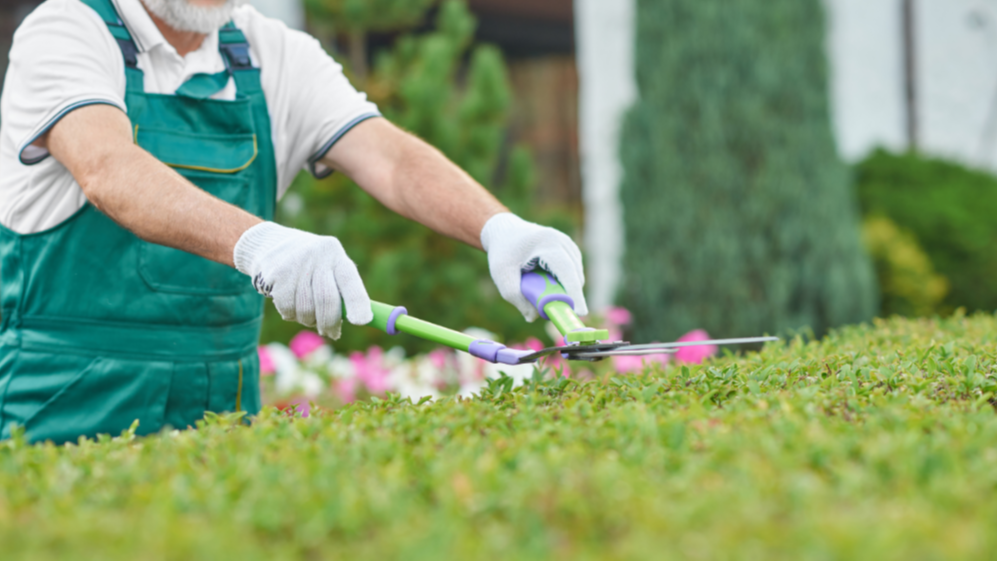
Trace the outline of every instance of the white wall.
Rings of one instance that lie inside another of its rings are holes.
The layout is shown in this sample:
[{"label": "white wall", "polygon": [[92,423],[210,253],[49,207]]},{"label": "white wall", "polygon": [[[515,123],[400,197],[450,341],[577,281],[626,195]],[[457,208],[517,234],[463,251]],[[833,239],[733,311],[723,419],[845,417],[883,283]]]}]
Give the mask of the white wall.
[{"label": "white wall", "polygon": [[918,89],[920,97],[921,147],[926,152],[954,158],[978,167],[997,170],[997,0],[919,0],[919,71]]},{"label": "white wall", "polygon": [[834,129],[841,154],[848,160],[858,160],[879,145],[900,151],[906,147],[906,118],[904,98],[904,66],[900,0],[825,0],[827,12],[831,94]]},{"label": "white wall", "polygon": [[623,116],[638,97],[634,69],[634,0],[575,0],[575,9],[578,65],[580,78],[580,149],[582,165],[583,196],[585,207],[585,235],[587,294],[590,311],[599,312],[612,304],[620,279],[623,244],[623,214],[618,192],[623,170],[618,159],[619,131]]},{"label": "white wall", "polygon": [[260,11],[264,15],[282,20],[290,27],[297,29],[304,29],[304,14],[301,0],[251,0],[250,3]]},{"label": "white wall", "polygon": [[[952,158],[973,166],[997,171],[997,0],[916,0],[917,107],[920,149],[925,153]],[[858,160],[878,145],[897,150],[907,147],[903,59],[902,13],[900,0],[826,0],[829,18],[829,50],[832,69],[832,95],[834,124],[842,156],[851,161]]]}]

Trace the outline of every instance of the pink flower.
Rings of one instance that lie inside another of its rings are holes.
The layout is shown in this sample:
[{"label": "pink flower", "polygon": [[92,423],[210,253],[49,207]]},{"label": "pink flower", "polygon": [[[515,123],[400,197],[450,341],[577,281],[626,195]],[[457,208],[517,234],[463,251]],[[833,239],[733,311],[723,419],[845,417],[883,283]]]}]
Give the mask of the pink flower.
[{"label": "pink flower", "polygon": [[344,403],[351,403],[356,400],[357,383],[356,378],[346,378],[337,381],[334,386],[333,389],[338,398]]},{"label": "pink flower", "polygon": [[290,401],[291,406],[293,406],[294,410],[301,415],[301,417],[308,418],[310,414],[311,405],[308,399],[303,397],[295,398]]},{"label": "pink flower", "polygon": [[609,325],[607,329],[608,333],[608,337],[607,341],[615,342],[616,341],[623,341],[623,334],[622,330],[618,327],[613,325]]},{"label": "pink flower", "polygon": [[544,344],[536,338],[532,337],[526,341],[525,346],[528,349],[534,351],[539,351],[544,348]]},{"label": "pink flower", "polygon": [[[712,345],[703,345],[680,348],[676,354],[676,359],[681,363],[700,364],[706,359],[715,355],[718,350],[716,346]],[[679,342],[689,342],[706,341],[710,339],[709,334],[703,330],[695,330],[685,335],[679,339]]]},{"label": "pink flower", "polygon": [[609,332],[608,337],[608,341],[619,341],[623,340],[623,335],[622,326],[629,325],[632,320],[632,315],[627,309],[620,307],[612,307],[605,311],[605,326]]},{"label": "pink flower", "polygon": [[614,326],[621,326],[630,324],[632,320],[632,314],[627,309],[620,307],[613,307],[606,310],[605,318],[608,323]]},{"label": "pink flower", "polygon": [[391,389],[391,384],[389,379],[390,371],[383,364],[383,350],[377,346],[369,348],[367,355],[357,352],[351,354],[350,359],[354,367],[357,379],[363,383],[371,393],[382,394]]},{"label": "pink flower", "polygon": [[616,356],[612,358],[615,371],[622,373],[629,373],[642,372],[646,366],[654,364],[666,365],[670,359],[669,354],[655,354],[657,355],[637,356]]},{"label": "pink flower", "polygon": [[435,349],[428,354],[428,357],[433,367],[441,371],[445,368],[448,356],[448,352],[443,349]]},{"label": "pink flower", "polygon": [[548,358],[548,362],[555,371],[560,371],[562,377],[567,378],[571,378],[572,374],[572,371],[567,361],[562,360],[559,354],[557,358],[554,362],[549,359]]},{"label": "pink flower", "polygon": [[[566,378],[571,377],[571,369],[568,362],[564,359],[560,353],[554,353],[556,354],[549,355],[542,360],[543,365],[550,368],[554,371],[561,371],[561,375]],[[527,342],[528,346],[531,342],[535,342],[535,344],[530,346],[531,350],[538,351],[544,348],[541,342],[534,339]],[[566,341],[561,344],[566,345]]]},{"label": "pink flower", "polygon": [[[555,354],[544,358],[540,362],[545,366],[555,370],[562,370],[563,377],[570,377],[571,371],[567,363],[560,354]],[[546,348],[542,341],[532,337],[524,343],[511,345],[511,348],[519,350],[528,350],[536,352]]]},{"label": "pink flower", "polygon": [[289,347],[292,352],[301,360],[325,344],[324,339],[316,333],[308,331],[302,331],[295,336],[290,343]]},{"label": "pink flower", "polygon": [[267,348],[259,345],[258,350],[260,373],[265,376],[274,374],[276,370],[272,357]]}]

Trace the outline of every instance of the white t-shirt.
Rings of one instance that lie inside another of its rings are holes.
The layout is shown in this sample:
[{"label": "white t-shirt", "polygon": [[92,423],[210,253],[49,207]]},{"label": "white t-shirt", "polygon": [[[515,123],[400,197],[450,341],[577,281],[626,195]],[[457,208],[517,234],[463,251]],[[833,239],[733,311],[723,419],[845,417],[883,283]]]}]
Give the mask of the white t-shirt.
[{"label": "white t-shirt", "polygon": [[[68,170],[43,150],[30,144],[71,110],[89,104],[106,103],[126,111],[124,62],[119,46],[97,13],[79,0],[47,0],[29,15],[15,33],[4,89],[0,101],[0,224],[22,234],[41,232],[62,223],[86,203],[85,196]],[[266,18],[249,5],[238,8],[232,20],[250,42],[253,61],[261,70],[261,81],[269,109],[278,175],[278,197],[282,196],[300,169],[311,168],[313,173],[323,174],[329,172],[316,162],[344,133],[363,120],[380,115],[375,105],[349,84],[340,67],[310,35],[290,29],[278,20]],[[218,50],[218,33],[208,36],[200,48],[182,59],[164,38],[138,0],[113,0],[120,16],[136,42],[139,68],[143,71],[146,93],[172,94],[195,73],[218,73],[226,68]],[[232,79],[226,88],[214,96],[218,99],[235,99],[236,87]]]}]

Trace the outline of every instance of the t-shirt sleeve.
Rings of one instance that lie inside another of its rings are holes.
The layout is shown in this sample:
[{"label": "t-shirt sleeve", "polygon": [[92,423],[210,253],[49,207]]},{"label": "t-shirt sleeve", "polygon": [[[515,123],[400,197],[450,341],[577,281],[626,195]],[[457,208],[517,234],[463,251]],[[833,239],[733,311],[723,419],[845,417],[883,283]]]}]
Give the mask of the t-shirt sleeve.
[{"label": "t-shirt sleeve", "polygon": [[31,165],[40,162],[49,155],[47,151],[31,144],[64,116],[75,109],[91,104],[108,104],[126,110],[124,99],[125,82],[122,55],[104,23],[92,9],[79,1],[49,0],[29,15],[15,33],[0,109],[3,121],[3,132],[17,149],[21,163]]},{"label": "t-shirt sleeve", "polygon": [[332,173],[319,161],[339,139],[360,122],[380,115],[377,106],[368,100],[365,94],[356,90],[345,76],[342,67],[322,47],[316,39],[305,33],[288,28],[282,22],[262,16],[251,7],[246,7],[237,12],[236,23],[247,32],[254,54],[261,67],[261,80],[270,111],[279,171],[279,194],[283,194],[299,170],[306,168],[319,178]]}]

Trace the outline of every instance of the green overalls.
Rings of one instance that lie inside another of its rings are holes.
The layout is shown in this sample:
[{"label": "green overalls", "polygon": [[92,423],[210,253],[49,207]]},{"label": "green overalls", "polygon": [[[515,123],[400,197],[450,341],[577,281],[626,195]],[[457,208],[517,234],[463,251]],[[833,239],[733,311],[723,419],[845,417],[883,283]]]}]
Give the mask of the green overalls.
[{"label": "green overalls", "polygon": [[[13,425],[25,426],[29,440],[61,443],[104,433],[117,435],[138,419],[140,434],[154,433],[167,426],[186,429],[207,412],[244,411],[252,415],[260,409],[257,345],[262,315],[262,297],[255,292],[250,279],[233,269],[181,251],[142,241],[88,204],[59,226],[37,234],[20,235],[0,226],[0,301],[3,307],[0,328],[0,438],[9,438]],[[180,88],[184,95],[145,94],[142,71],[137,68],[137,48],[109,0],[83,0],[98,12],[122,48],[127,74],[126,102],[136,143],[207,192],[265,219],[273,217],[276,193],[276,168],[269,115],[257,68],[253,68],[246,39],[231,23],[220,31],[220,50],[239,92],[235,102],[205,99],[225,84],[228,76],[199,76],[200,82]]]}]

